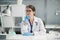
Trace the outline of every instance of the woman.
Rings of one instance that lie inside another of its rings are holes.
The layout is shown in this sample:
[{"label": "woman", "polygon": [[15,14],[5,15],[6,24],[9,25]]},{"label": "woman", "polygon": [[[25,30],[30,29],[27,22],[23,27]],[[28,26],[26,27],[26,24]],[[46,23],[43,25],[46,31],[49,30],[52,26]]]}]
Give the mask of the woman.
[{"label": "woman", "polygon": [[26,16],[24,21],[22,21],[22,22],[21,30],[22,34],[26,33],[24,34],[29,33],[36,35],[38,35],[36,33],[40,34],[41,33],[45,33],[46,31],[44,27],[44,25],[41,19],[36,17],[35,16],[35,11],[36,11],[34,6],[33,5],[30,5],[26,6]]}]

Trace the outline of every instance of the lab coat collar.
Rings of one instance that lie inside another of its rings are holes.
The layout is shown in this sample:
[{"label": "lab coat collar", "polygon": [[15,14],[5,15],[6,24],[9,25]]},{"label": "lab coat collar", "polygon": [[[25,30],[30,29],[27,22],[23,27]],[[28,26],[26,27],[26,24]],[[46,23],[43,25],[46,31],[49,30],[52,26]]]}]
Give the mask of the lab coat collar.
[{"label": "lab coat collar", "polygon": [[34,23],[38,22],[37,17],[34,16],[34,22],[32,23]]},{"label": "lab coat collar", "polygon": [[33,30],[35,30],[35,28],[36,28],[38,24],[38,20],[37,17],[34,16],[33,26]]}]

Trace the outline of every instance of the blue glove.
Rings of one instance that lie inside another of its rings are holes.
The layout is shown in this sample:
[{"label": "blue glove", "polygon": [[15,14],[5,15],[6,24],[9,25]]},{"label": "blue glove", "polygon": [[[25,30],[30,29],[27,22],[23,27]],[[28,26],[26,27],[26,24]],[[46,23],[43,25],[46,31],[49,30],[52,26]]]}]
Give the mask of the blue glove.
[{"label": "blue glove", "polygon": [[22,35],[24,36],[33,36],[33,34],[28,32],[27,32]]},{"label": "blue glove", "polygon": [[28,16],[26,16],[24,21],[27,22],[29,21],[30,17]]}]

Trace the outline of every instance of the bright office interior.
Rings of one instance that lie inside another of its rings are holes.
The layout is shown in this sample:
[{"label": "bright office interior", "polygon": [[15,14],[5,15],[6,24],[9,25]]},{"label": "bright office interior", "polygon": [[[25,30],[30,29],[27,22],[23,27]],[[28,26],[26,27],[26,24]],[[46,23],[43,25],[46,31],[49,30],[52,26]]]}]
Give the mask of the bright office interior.
[{"label": "bright office interior", "polygon": [[[42,19],[45,26],[45,29],[46,29],[46,35],[45,36],[43,35],[45,38],[43,39],[43,37],[41,36],[43,40],[47,39],[46,40],[60,40],[60,0],[0,0],[0,37],[2,40],[3,38],[7,40],[7,39],[15,39],[17,37],[17,39],[16,40],[19,40],[20,38],[23,40],[27,38],[27,40],[29,39],[32,40],[33,39],[33,37],[25,37],[23,38],[23,36],[21,36],[21,25],[20,24],[22,20],[24,20],[24,18],[26,14],[26,12],[25,12],[25,7],[26,7],[26,5],[29,5],[30,4],[34,5],[36,9],[36,16]],[[15,33],[17,33],[15,35],[9,35],[9,32],[11,28],[11,30],[15,30]],[[7,9],[7,11],[6,11],[7,6],[9,9]],[[34,40],[36,39],[36,35]],[[3,11],[6,11],[6,12],[3,12]],[[38,36],[37,38],[39,38]],[[2,38],[2,37],[4,37]],[[18,37],[17,37],[18,36]],[[30,39],[31,38],[31,39]]]}]

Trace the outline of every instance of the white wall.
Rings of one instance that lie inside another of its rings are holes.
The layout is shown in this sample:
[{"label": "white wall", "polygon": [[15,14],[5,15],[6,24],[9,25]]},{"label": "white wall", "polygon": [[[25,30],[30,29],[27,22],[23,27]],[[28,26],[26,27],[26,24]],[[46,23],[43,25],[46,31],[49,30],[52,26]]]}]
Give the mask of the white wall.
[{"label": "white wall", "polygon": [[12,16],[17,17],[21,17],[25,15],[25,5],[21,4],[23,5],[16,5],[12,6]]}]

